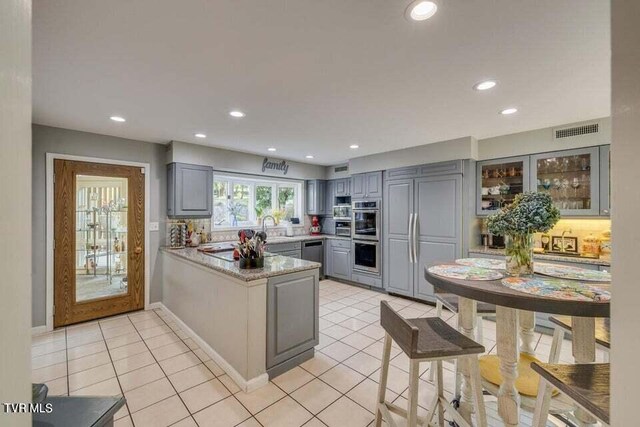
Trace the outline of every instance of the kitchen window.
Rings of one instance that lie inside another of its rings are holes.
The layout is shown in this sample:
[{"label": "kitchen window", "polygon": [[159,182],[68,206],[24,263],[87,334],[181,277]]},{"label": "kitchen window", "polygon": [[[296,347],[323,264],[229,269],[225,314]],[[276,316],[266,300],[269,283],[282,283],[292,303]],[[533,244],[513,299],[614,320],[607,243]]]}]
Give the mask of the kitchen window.
[{"label": "kitchen window", "polygon": [[289,220],[294,217],[300,217],[302,213],[302,182],[270,180],[230,175],[215,175],[213,190],[213,228],[246,227],[260,225],[264,216],[271,215],[280,220]]}]

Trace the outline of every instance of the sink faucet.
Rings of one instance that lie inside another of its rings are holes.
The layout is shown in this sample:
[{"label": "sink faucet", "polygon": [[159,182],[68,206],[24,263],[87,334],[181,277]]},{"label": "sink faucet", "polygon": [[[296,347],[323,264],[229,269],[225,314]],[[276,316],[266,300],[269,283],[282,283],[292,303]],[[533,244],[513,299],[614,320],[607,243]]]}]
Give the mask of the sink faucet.
[{"label": "sink faucet", "polygon": [[276,222],[275,218],[271,215],[267,215],[263,217],[262,224],[262,231],[265,232],[266,232],[267,229],[266,224],[266,220],[270,218],[273,222],[275,227]]},{"label": "sink faucet", "polygon": [[562,247],[561,248],[561,252],[566,252],[565,245],[565,234],[568,233],[572,233],[572,229],[564,229],[561,235],[561,243]]}]

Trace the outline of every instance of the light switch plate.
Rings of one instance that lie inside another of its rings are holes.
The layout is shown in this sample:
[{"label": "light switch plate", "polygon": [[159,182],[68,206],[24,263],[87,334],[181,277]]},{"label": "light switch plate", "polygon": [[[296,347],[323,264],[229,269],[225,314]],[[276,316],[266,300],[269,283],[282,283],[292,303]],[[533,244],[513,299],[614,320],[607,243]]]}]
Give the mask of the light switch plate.
[{"label": "light switch plate", "polygon": [[157,222],[150,222],[149,225],[149,231],[159,231],[159,223]]}]

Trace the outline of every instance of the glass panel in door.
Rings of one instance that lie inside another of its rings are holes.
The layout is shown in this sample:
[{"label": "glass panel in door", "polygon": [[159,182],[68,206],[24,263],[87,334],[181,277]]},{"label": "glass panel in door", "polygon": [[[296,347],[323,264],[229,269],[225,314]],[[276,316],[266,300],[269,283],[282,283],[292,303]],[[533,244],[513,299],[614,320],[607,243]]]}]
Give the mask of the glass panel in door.
[{"label": "glass panel in door", "polygon": [[478,163],[478,170],[479,194],[477,212],[480,216],[490,214],[512,203],[516,195],[528,190],[528,160],[519,156],[518,158],[503,159]]},{"label": "glass panel in door", "polygon": [[555,206],[559,208],[564,215],[598,215],[599,171],[598,148],[593,149],[574,150],[537,155],[532,157],[536,190],[540,192],[546,192],[551,195]]},{"label": "glass panel in door", "polygon": [[128,248],[127,233],[127,216],[128,182],[127,178],[102,176],[76,175],[76,250],[75,263],[76,279],[75,296],[76,302],[80,302],[107,297],[128,294],[127,274],[127,252]]}]

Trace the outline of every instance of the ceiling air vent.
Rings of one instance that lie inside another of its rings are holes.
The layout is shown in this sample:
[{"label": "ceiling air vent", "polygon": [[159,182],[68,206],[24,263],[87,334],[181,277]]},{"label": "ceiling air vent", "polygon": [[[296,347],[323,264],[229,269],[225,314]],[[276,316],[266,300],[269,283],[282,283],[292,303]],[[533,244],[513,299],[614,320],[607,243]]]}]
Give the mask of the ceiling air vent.
[{"label": "ceiling air vent", "polygon": [[334,167],[334,173],[348,172],[348,165],[340,165],[342,166],[338,166]]},{"label": "ceiling air vent", "polygon": [[554,139],[559,139],[572,137],[589,134],[598,133],[599,131],[599,123],[590,123],[592,124],[587,124],[568,128],[554,129]]}]

